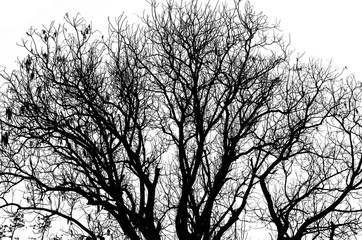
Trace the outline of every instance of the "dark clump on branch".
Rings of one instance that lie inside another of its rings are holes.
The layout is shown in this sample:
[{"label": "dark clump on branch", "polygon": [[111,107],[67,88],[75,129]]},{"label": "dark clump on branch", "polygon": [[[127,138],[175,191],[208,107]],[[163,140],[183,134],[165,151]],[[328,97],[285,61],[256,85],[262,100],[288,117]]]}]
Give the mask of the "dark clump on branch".
[{"label": "dark clump on branch", "polygon": [[8,144],[9,138],[9,134],[10,133],[7,132],[3,133],[1,137],[1,141],[2,145],[6,147]]},{"label": "dark clump on branch", "polygon": [[8,121],[11,121],[12,119],[12,110],[9,106],[8,108],[7,106],[6,110],[5,114],[6,112],[6,117]]}]

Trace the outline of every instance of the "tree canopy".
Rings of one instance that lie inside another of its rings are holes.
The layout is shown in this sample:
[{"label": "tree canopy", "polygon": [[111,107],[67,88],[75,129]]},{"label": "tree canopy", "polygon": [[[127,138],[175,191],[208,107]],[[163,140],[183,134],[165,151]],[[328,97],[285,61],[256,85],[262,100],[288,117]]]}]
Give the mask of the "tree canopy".
[{"label": "tree canopy", "polygon": [[324,239],[350,239],[360,233],[362,172],[361,105],[361,84],[351,76],[344,76],[343,71],[317,59],[306,60],[301,56],[295,57],[278,28],[278,24],[270,24],[266,16],[256,12],[250,4],[236,1],[231,7],[226,4],[204,4],[192,1],[170,1],[164,5],[150,1],[151,14],[143,16],[141,25],[129,24],[125,16],[109,22],[108,33],[104,36],[80,16],[65,16],[65,23],[37,29],[31,28],[22,44],[29,54],[18,61],[18,69],[0,74],[5,81],[1,94],[0,208],[13,221],[0,229],[2,237],[26,225],[27,215],[36,218],[32,229],[43,238],[58,238],[47,234],[56,221],[62,222],[63,239],[109,239],[154,240],[169,239],[192,240],[249,239],[252,229],[260,229],[273,239],[281,240]]}]

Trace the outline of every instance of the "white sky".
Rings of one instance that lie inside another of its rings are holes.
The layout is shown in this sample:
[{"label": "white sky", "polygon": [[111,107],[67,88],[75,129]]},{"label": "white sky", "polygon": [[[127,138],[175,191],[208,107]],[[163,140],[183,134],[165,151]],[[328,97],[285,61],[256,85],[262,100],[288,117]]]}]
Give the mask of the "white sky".
[{"label": "white sky", "polygon": [[[250,0],[255,7],[257,11],[263,11],[273,23],[275,19],[281,20],[281,28],[286,35],[291,37],[291,47],[301,53],[323,59],[328,60],[333,58],[335,65],[341,68],[348,66],[348,73],[355,73],[357,78],[362,78],[362,70],[358,61],[362,54],[362,30],[360,26],[362,19],[360,0],[302,0]],[[8,70],[14,67],[14,63],[17,57],[25,53],[15,44],[21,42],[21,38],[26,37],[25,32],[32,26],[39,29],[43,24],[48,26],[52,20],[62,24],[64,15],[68,12],[72,16],[79,12],[87,21],[91,21],[96,28],[105,30],[108,16],[112,18],[119,16],[124,11],[130,17],[135,19],[137,14],[142,15],[143,9],[149,9],[146,0],[133,0],[129,1],[123,0],[49,0],[13,0],[9,1],[3,1],[0,7],[0,66],[8,66]]]},{"label": "white sky", "polygon": [[361,12],[362,8],[362,2],[358,0],[305,0],[301,1],[293,0],[275,0],[271,1],[265,0],[251,0],[256,9],[263,11],[271,19],[279,19],[281,22],[281,28],[286,35],[290,34],[292,47],[299,52],[305,52],[307,55],[326,60],[333,59],[334,64],[342,68],[345,66],[349,67],[346,73],[355,73],[357,79],[362,77],[361,59],[362,53],[362,16]]}]

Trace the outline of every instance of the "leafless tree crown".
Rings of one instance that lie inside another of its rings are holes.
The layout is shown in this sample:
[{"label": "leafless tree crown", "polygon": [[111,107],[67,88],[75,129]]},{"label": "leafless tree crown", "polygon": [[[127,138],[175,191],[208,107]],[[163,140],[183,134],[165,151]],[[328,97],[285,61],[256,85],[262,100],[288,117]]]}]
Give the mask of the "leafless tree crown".
[{"label": "leafless tree crown", "polygon": [[21,45],[29,54],[18,61],[18,70],[0,73],[6,82],[0,95],[1,143],[0,180],[0,208],[12,219],[10,225],[2,224],[0,235],[13,237],[16,230],[25,226],[30,216],[34,219],[34,232],[44,238],[50,238],[51,222],[62,221],[67,238],[153,240],[169,239],[192,240],[253,239],[251,233],[257,229],[273,239],[350,239],[360,232],[362,171],[361,116],[361,86],[352,76],[344,77],[343,71],[321,61],[293,57],[276,24],[270,24],[264,15],[256,12],[249,3],[235,2],[232,8],[225,4],[203,4],[193,1],[170,1],[164,5],[150,1],[151,13],[143,17],[142,25],[130,25],[124,16],[109,22],[108,32],[104,36],[78,15],[74,17],[66,15],[64,24],[29,30]]}]

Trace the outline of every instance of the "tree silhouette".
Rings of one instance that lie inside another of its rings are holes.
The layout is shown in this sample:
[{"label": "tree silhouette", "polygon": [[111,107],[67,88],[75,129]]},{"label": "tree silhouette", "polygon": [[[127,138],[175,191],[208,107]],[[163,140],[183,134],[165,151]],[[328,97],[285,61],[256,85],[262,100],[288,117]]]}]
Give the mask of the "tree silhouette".
[{"label": "tree silhouette", "polygon": [[359,197],[362,171],[359,110],[361,96],[360,87],[352,77],[342,79],[342,72],[315,59],[305,63],[299,58],[293,63],[288,47],[278,30],[278,25],[269,24],[265,16],[255,12],[250,4],[237,2],[231,8],[226,5],[199,4],[196,0],[180,3],[171,1],[164,5],[150,2],[151,14],[143,17],[143,24],[137,26],[128,24],[124,15],[109,23],[108,36],[104,37],[82,18],[65,16],[65,24],[37,30],[30,28],[22,45],[28,52],[28,56],[19,61],[19,69],[10,73],[2,72],[1,76],[6,80],[1,97],[1,208],[9,212],[39,214],[37,231],[43,235],[50,228],[51,220],[57,217],[63,220],[69,237],[88,239],[196,239],[211,240],[245,238],[249,228],[262,227],[276,239],[317,239],[350,237],[358,233],[360,216]]}]

